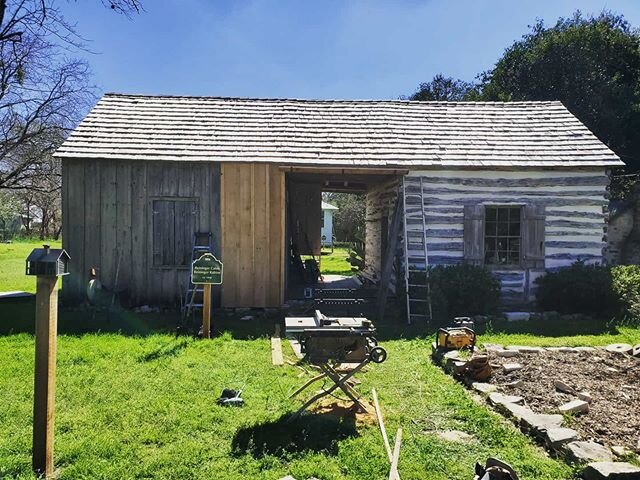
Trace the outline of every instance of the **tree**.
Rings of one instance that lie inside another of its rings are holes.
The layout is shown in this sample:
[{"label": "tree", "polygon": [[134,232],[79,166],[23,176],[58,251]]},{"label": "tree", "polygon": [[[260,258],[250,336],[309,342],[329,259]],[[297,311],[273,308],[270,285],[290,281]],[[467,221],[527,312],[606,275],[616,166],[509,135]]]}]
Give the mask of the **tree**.
[{"label": "tree", "polygon": [[602,141],[606,144],[626,162],[629,171],[640,171],[640,34],[621,16],[606,11],[597,16],[584,17],[579,11],[569,18],[560,18],[554,26],[547,28],[541,20],[532,27],[531,31],[506,50],[493,69],[480,75],[479,99],[501,101],[560,100],[574,114]]},{"label": "tree", "polygon": [[366,201],[366,196],[362,195],[345,193],[336,193],[332,192],[323,194],[325,200],[339,208],[333,215],[333,223],[335,235],[338,241],[356,242],[360,242],[364,241],[365,227]]},{"label": "tree", "polygon": [[450,77],[445,77],[441,74],[436,74],[430,82],[422,83],[419,85],[417,91],[409,97],[410,100],[431,101],[461,101],[466,99],[474,90],[474,84]]},{"label": "tree", "polygon": [[[87,63],[69,57],[73,52],[84,48],[81,38],[62,16],[57,8],[56,0],[0,0],[0,189],[21,189],[34,176],[42,175],[39,162],[46,160],[57,147],[70,129],[74,127],[94,100],[94,89],[89,80],[90,74]],[[120,13],[140,12],[141,8],[140,0],[101,0],[104,5]]]}]

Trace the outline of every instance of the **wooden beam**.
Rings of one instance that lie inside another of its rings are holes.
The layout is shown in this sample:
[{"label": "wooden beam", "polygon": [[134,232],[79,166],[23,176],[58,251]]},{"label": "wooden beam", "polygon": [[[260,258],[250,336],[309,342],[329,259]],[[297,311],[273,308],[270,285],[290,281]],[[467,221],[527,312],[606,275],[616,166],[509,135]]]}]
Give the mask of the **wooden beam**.
[{"label": "wooden beam", "polygon": [[389,476],[389,480],[400,480],[398,469],[399,456],[402,436],[402,428],[398,428],[395,440],[394,448],[391,465]]},{"label": "wooden beam", "polygon": [[388,235],[387,247],[381,273],[377,302],[379,319],[383,319],[385,309],[392,269],[396,251],[402,216],[403,195],[400,191],[397,196],[391,223]]},{"label": "wooden beam", "polygon": [[204,284],[203,287],[203,338],[209,339],[211,336],[211,326],[210,322],[211,316],[211,284]]},{"label": "wooden beam", "polygon": [[313,167],[287,166],[281,165],[279,168],[289,173],[314,173],[319,174],[342,175],[360,174],[367,175],[407,175],[410,169],[384,168],[349,167]]},{"label": "wooden beam", "polygon": [[271,337],[272,365],[283,365],[284,363],[283,355],[280,336],[280,325],[276,323],[275,328],[275,332]]},{"label": "wooden beam", "polygon": [[372,388],[372,394],[378,422],[382,437],[383,441],[390,463],[392,462],[393,456],[387,434],[378,400],[377,395],[375,388]]},{"label": "wooden beam", "polygon": [[34,398],[32,466],[34,471],[48,478],[53,477],[54,412],[55,406],[56,360],[57,338],[57,306],[58,302],[57,277],[50,277],[38,276],[36,297],[35,354]]}]

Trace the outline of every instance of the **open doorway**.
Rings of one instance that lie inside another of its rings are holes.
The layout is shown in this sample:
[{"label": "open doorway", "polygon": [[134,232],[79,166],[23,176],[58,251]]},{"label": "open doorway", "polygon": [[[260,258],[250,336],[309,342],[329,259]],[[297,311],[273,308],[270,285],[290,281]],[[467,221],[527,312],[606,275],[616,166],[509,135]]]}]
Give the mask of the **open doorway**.
[{"label": "open doorway", "polygon": [[388,205],[394,201],[401,178],[397,171],[347,171],[343,169],[292,169],[286,176],[286,296],[286,300],[299,300],[313,298],[318,291],[342,289],[351,291],[365,287],[374,288],[378,280],[386,242],[386,230],[388,222]]}]

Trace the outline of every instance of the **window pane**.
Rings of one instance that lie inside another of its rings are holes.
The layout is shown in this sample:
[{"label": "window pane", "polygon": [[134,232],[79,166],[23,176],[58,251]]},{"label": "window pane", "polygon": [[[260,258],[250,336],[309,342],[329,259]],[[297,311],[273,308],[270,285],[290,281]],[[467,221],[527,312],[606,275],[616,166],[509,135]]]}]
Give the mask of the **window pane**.
[{"label": "window pane", "polygon": [[506,207],[487,207],[485,210],[485,263],[496,265],[516,265],[520,262],[521,211],[521,207],[504,206]]}]

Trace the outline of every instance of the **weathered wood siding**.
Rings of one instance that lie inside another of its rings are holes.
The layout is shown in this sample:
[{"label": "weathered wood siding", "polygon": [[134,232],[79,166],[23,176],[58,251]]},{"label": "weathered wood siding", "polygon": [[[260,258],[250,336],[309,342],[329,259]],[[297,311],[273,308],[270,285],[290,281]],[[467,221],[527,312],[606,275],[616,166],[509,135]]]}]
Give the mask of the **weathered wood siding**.
[{"label": "weathered wood siding", "polygon": [[100,280],[106,288],[126,291],[129,302],[134,305],[146,304],[178,303],[189,277],[189,267],[153,267],[153,201],[165,199],[189,199],[197,203],[196,228],[201,231],[212,231],[214,252],[219,253],[221,248],[220,227],[220,167],[216,163],[123,161],[91,159],[63,159],[63,245],[71,257],[71,275],[64,278],[63,295],[70,299],[83,299],[90,267],[97,267]]},{"label": "weathered wood siding", "polygon": [[[430,265],[444,265],[462,263],[464,252],[464,205],[502,204],[529,205],[544,207],[544,268],[515,268],[496,271],[496,275],[501,281],[505,298],[522,299],[531,298],[535,288],[533,280],[547,269],[551,270],[566,266],[580,259],[588,263],[602,262],[605,243],[603,238],[607,206],[606,193],[608,178],[605,169],[578,169],[574,170],[529,170],[509,171],[467,170],[413,171],[405,178],[406,189],[419,189],[419,180],[422,176],[425,194],[424,208],[427,224],[427,241]],[[407,209],[420,209],[419,201],[414,197],[407,197]]]},{"label": "weathered wood siding", "polygon": [[284,172],[274,165],[254,163],[223,163],[221,171],[222,199],[222,247],[224,267],[224,283],[222,287],[222,305],[230,307],[278,307],[283,303],[284,287],[284,251],[285,193]]}]

